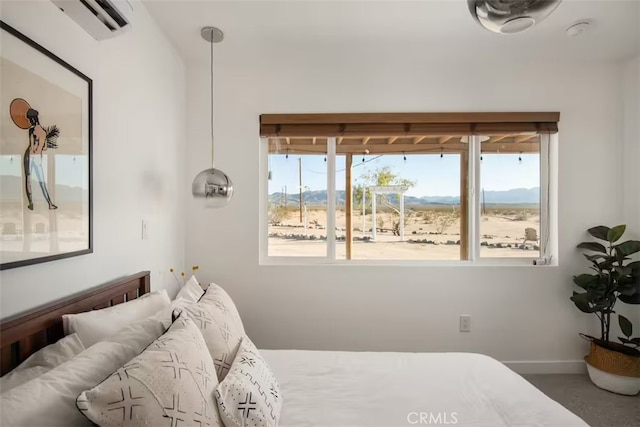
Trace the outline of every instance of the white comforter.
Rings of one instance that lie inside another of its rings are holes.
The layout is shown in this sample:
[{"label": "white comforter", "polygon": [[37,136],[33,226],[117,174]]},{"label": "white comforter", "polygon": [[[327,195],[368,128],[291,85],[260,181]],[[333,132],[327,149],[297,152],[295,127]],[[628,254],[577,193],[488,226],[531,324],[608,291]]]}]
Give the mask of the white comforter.
[{"label": "white comforter", "polygon": [[581,419],[545,395],[521,377],[494,359],[483,355],[464,353],[387,353],[280,350],[260,350],[280,383],[284,401],[280,426],[403,426],[444,425],[496,427],[503,426],[555,426],[560,427],[587,426]]}]

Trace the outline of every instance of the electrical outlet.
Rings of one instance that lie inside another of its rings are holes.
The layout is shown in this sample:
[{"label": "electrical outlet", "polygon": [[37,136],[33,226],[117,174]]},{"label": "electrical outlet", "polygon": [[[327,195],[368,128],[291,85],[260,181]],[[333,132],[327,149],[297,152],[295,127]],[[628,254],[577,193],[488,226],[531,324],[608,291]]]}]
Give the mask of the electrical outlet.
[{"label": "electrical outlet", "polygon": [[460,332],[470,332],[471,330],[471,316],[469,315],[460,315]]}]

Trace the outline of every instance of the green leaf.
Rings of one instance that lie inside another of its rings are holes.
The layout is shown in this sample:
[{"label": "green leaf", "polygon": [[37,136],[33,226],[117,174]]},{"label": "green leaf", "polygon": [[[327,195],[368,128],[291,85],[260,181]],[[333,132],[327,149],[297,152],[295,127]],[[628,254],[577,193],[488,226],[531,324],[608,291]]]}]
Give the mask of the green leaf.
[{"label": "green leaf", "polygon": [[573,296],[569,298],[574,302],[574,303],[578,309],[585,313],[592,313],[597,310],[591,308],[588,302],[588,297],[586,293],[579,294],[574,292]]},{"label": "green leaf", "polygon": [[632,334],[632,323],[625,317],[621,315],[618,315],[618,319],[620,328],[622,332],[626,337],[630,337]]},{"label": "green leaf", "polygon": [[609,230],[607,234],[607,240],[611,243],[613,243],[617,241],[621,238],[624,233],[626,229],[626,225],[618,225]]},{"label": "green leaf", "polygon": [[640,337],[635,337],[630,340],[632,344],[637,345],[635,346],[640,346]]},{"label": "green leaf", "polygon": [[581,274],[577,276],[574,276],[573,280],[576,285],[584,289],[588,289],[587,288],[590,284],[595,283],[599,280],[599,276],[597,275],[585,274]]},{"label": "green leaf", "polygon": [[640,283],[633,278],[627,277],[619,280],[618,287],[617,291],[622,295],[631,296],[637,293],[640,293]]},{"label": "green leaf", "polygon": [[632,269],[627,266],[624,267],[614,266],[614,271],[618,273],[621,277],[630,275],[632,273]]},{"label": "green leaf", "polygon": [[640,252],[640,241],[629,240],[614,246],[618,260],[619,259],[631,255],[635,253]]},{"label": "green leaf", "polygon": [[610,258],[605,258],[604,262],[598,263],[598,268],[601,270],[611,270],[613,266],[613,260]]},{"label": "green leaf", "polygon": [[583,254],[584,257],[591,262],[596,261],[601,258],[604,259],[608,259],[608,256],[603,254],[592,254],[594,255]]},{"label": "green leaf", "polygon": [[631,344],[634,343],[630,340],[626,338],[620,337],[617,338],[623,343],[626,344]]},{"label": "green leaf", "polygon": [[630,295],[624,295],[622,294],[618,296],[618,299],[623,302],[629,304],[640,304],[640,293],[635,293],[635,294],[628,296]]},{"label": "green leaf", "polygon": [[608,234],[610,230],[610,228],[605,226],[597,226],[587,230],[592,236],[596,238],[601,240],[608,241]]},{"label": "green leaf", "polygon": [[577,244],[577,248],[589,250],[606,254],[607,252],[605,246],[599,243],[595,242],[583,242],[578,245]]},{"label": "green leaf", "polygon": [[635,261],[628,264],[626,266],[632,269],[632,275],[636,276],[640,276],[640,261]]}]

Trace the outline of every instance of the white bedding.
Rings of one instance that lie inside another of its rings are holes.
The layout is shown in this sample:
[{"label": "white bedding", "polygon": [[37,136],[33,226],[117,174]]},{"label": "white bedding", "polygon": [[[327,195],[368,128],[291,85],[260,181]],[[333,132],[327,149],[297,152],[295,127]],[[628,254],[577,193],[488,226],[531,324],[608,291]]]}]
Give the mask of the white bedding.
[{"label": "white bedding", "polygon": [[498,427],[503,426],[547,426],[568,427],[588,425],[578,417],[545,395],[521,377],[494,359],[487,356],[467,353],[419,353],[345,352],[283,350],[260,350],[279,381],[284,402],[279,426],[380,426],[445,425]]}]

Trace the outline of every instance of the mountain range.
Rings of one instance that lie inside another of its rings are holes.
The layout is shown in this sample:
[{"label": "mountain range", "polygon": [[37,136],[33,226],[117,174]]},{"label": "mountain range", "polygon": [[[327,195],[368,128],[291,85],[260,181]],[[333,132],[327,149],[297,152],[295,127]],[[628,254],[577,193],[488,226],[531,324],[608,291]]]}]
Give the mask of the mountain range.
[{"label": "mountain range", "polygon": [[[540,187],[535,187],[529,189],[519,188],[502,191],[484,191],[484,204],[538,204],[540,201]],[[461,202],[459,196],[424,196],[420,197],[410,196],[405,196],[405,205],[410,206],[451,205],[457,205]],[[306,191],[302,193],[302,200],[312,206],[319,206],[326,205],[327,197],[326,189],[318,191]],[[284,202],[284,193],[276,192],[269,195],[269,203],[280,204]],[[299,204],[299,193],[290,194],[290,192],[286,197],[287,204]],[[336,191],[337,205],[344,205],[345,201],[345,190],[340,190]]]},{"label": "mountain range", "polygon": [[[22,177],[4,175],[0,181],[0,199],[4,202],[18,202],[23,199],[24,185]],[[78,187],[74,187],[58,184],[55,188],[55,195],[54,199],[56,203],[71,202],[76,202],[80,200],[87,200],[88,196],[88,190]],[[34,201],[39,201],[44,200],[36,179],[32,179],[32,192]],[[53,188],[48,189],[53,193]]]}]

